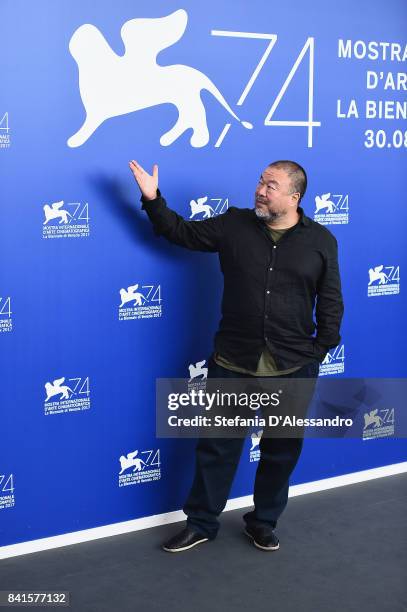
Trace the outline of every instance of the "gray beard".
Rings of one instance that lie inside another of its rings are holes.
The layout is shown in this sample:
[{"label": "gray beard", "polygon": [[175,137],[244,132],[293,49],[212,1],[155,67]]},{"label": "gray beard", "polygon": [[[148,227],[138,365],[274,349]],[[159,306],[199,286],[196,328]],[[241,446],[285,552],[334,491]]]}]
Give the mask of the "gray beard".
[{"label": "gray beard", "polygon": [[257,208],[255,208],[255,213],[258,218],[265,222],[272,222],[277,220],[281,218],[286,213],[278,212],[265,212]]}]

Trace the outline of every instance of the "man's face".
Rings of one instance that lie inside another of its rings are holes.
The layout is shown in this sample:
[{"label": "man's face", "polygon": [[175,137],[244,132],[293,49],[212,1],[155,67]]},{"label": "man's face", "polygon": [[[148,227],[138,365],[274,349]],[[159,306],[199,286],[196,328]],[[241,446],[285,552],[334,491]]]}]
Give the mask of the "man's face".
[{"label": "man's face", "polygon": [[271,167],[267,167],[261,175],[255,193],[255,207],[256,215],[265,221],[272,221],[283,217],[292,210],[296,210],[300,194],[298,193],[292,193],[292,188],[290,179],[286,171],[280,168]]}]

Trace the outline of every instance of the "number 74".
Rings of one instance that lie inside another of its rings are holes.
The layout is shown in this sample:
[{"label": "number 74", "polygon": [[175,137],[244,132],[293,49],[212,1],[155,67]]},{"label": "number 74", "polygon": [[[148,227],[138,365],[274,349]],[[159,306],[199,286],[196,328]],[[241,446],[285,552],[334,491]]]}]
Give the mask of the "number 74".
[{"label": "number 74", "polygon": [[[313,127],[321,126],[320,122],[314,121],[313,114],[314,80],[314,37],[308,37],[296,60],[293,65],[264,120],[264,125],[269,126],[280,126],[303,127],[308,127],[308,148],[311,148],[313,143]],[[277,108],[297,70],[306,54],[309,50],[308,93],[308,120],[273,120],[272,118]],[[277,35],[271,34],[226,31],[222,30],[212,30],[211,34],[215,36],[235,37],[257,39],[266,39],[270,41],[267,47],[245,87],[237,103],[238,107],[242,105],[265,63],[273,48],[277,40]],[[227,122],[214,147],[219,147],[231,126],[231,124]]]}]

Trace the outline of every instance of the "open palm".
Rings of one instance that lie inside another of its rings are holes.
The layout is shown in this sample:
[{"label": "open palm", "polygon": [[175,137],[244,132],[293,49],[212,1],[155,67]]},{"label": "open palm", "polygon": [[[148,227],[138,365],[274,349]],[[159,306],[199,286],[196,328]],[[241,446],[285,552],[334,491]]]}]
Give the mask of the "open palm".
[{"label": "open palm", "polygon": [[143,196],[147,199],[153,200],[157,197],[156,193],[158,186],[158,165],[154,163],[153,170],[153,175],[148,174],[136,160],[133,160],[128,163]]}]

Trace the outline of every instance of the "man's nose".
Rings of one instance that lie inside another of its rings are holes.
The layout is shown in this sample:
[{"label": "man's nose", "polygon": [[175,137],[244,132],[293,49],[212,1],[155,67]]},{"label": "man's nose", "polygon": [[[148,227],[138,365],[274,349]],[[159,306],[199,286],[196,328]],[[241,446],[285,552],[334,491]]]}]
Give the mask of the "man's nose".
[{"label": "man's nose", "polygon": [[258,195],[265,196],[266,194],[266,186],[264,185],[259,185],[256,190],[256,194]]}]

